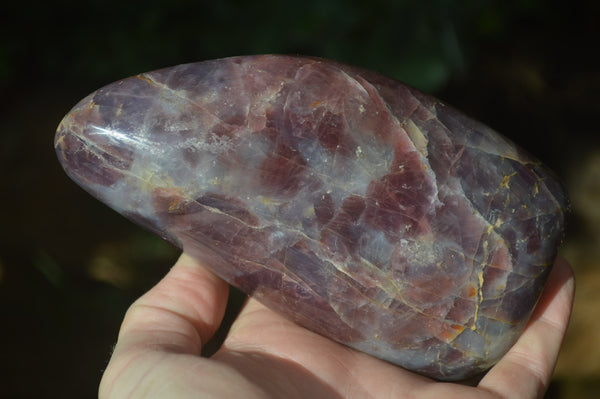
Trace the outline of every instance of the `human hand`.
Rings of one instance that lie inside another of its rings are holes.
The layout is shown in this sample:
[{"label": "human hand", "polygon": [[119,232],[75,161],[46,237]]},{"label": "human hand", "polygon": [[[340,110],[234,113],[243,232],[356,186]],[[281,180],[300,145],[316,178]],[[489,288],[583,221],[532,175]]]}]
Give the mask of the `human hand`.
[{"label": "human hand", "polygon": [[162,281],[132,305],[125,316],[114,352],[101,381],[99,394],[100,398],[269,398],[502,398],[541,398],[548,387],[570,316],[574,292],[574,276],[570,266],[563,258],[556,261],[539,302],[524,333],[507,354],[484,376],[476,387],[435,381],[337,343],[296,325],[250,298],[232,326],[228,336],[219,351],[210,358],[200,357],[202,347],[215,332],[221,322],[227,302],[228,288],[226,283],[184,253]]}]

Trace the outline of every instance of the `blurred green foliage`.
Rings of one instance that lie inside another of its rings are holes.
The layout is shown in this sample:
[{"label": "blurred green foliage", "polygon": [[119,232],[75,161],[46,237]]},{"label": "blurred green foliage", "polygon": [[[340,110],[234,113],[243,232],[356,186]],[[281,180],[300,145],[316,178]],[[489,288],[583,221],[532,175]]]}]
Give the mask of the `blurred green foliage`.
[{"label": "blurred green foliage", "polygon": [[268,0],[245,1],[241,0],[210,1],[162,0],[129,1],[107,0],[79,1],[59,0],[44,2],[11,2],[4,11],[3,29],[6,33],[0,40],[0,84],[4,86],[33,74],[38,82],[57,80],[71,83],[91,80],[99,82],[115,78],[114,73],[131,74],[172,64],[235,55],[259,53],[293,53],[331,58],[387,72],[420,88],[431,91],[440,89],[449,79],[464,76],[474,51],[487,40],[503,40],[510,35],[514,25],[526,20],[542,20],[551,25],[554,21],[564,23],[562,10],[550,7],[542,0],[511,1],[489,0],[373,0],[369,1],[317,0],[290,1]]}]

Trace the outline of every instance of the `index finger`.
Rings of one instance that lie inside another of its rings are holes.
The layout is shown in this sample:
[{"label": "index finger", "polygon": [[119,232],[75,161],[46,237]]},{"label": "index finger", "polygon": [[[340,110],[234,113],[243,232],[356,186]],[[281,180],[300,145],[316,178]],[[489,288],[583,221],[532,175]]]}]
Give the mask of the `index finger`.
[{"label": "index finger", "polygon": [[220,324],[227,304],[228,284],[186,254],[183,254],[169,272],[158,284],[132,304],[127,313],[120,329],[116,350],[127,350],[138,346],[147,347],[151,346],[156,349],[171,350],[199,355],[202,345],[210,339]]}]

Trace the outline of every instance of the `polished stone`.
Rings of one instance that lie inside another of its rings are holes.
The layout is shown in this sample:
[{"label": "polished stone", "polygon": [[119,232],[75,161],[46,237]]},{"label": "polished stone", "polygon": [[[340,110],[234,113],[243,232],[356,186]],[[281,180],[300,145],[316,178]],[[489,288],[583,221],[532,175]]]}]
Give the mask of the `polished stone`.
[{"label": "polished stone", "polygon": [[562,237],[567,199],[559,183],[542,164],[502,136],[435,99],[391,79],[372,72],[320,59],[270,55],[231,58],[178,66],[128,78],[102,88],[81,101],[62,121],[55,138],[56,151],[67,173],[86,190],[127,217],[167,239],[210,267],[224,279],[301,325],[337,341],[428,376],[445,380],[466,378],[489,368],[508,350],[522,332],[535,305]]}]

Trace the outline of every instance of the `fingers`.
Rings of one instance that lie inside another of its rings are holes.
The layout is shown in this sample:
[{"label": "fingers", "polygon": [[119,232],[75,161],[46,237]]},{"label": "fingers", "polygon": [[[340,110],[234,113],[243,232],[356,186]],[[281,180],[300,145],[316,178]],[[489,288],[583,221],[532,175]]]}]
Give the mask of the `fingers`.
[{"label": "fingers", "polygon": [[[133,304],[128,310],[120,330],[117,344],[101,382],[99,392],[99,397],[125,397],[132,392],[143,391],[162,378],[153,378],[153,374],[168,375],[169,371],[174,372],[175,368],[163,370],[169,362],[164,360],[176,357],[181,361],[195,364],[203,345],[215,332],[222,320],[227,301],[228,285],[222,280],[189,257],[183,254],[165,277],[153,288]],[[193,356],[176,356],[180,354]]]},{"label": "fingers", "polygon": [[118,349],[123,349],[123,346],[154,346],[170,351],[182,352],[199,355],[201,347],[214,333],[221,322],[227,302],[228,284],[184,253],[180,258],[166,276],[153,288],[134,303],[128,311],[122,324],[118,341]]},{"label": "fingers", "polygon": [[[565,260],[559,259],[554,266],[530,322],[523,335],[511,350],[486,376],[479,385],[484,391],[461,385],[436,383],[349,349],[301,328],[286,320],[251,299],[232,327],[224,346],[225,350],[243,351],[249,349],[268,352],[282,358],[293,360],[304,367],[311,370],[330,386],[342,391],[346,388],[351,392],[376,392],[382,396],[398,396],[416,394],[423,397],[455,397],[534,398],[542,395],[549,383],[571,312],[574,290],[574,280],[571,268]],[[361,374],[360,380],[354,377]]]},{"label": "fingers", "polygon": [[575,284],[573,272],[568,262],[562,258],[556,260],[538,304],[524,333],[515,345],[504,357],[481,381],[479,387],[493,392],[503,398],[525,397],[530,398],[541,397],[546,390],[551,378],[568,323],[572,308]]},{"label": "fingers", "polygon": [[[263,358],[280,362],[284,359],[309,371],[327,386],[347,397],[365,397],[366,393],[389,397],[402,396],[418,393],[425,396],[443,391],[445,397],[475,397],[487,393],[487,397],[540,397],[545,390],[550,379],[569,318],[573,299],[574,281],[572,270],[566,261],[558,260],[554,266],[538,305],[523,335],[511,350],[482,380],[479,386],[484,392],[456,384],[439,384],[343,346],[303,329],[251,300],[234,325],[224,347],[215,357],[213,362],[198,357],[202,344],[210,338],[220,323],[224,312],[227,294],[227,284],[187,256],[183,256],[160,283],[131,306],[124,320],[114,354],[102,380],[100,391],[101,397],[128,396],[128,392],[145,392],[156,387],[155,381],[170,381],[170,385],[187,372],[191,375],[195,393],[199,392],[198,384],[206,388],[206,381],[200,382],[197,376],[207,374],[208,369],[216,367],[220,376],[225,369],[239,374],[239,368],[229,367],[236,358],[235,354],[258,353],[272,356]],[[170,360],[176,360],[179,368],[174,367]],[[286,374],[283,367],[279,374]]]}]

